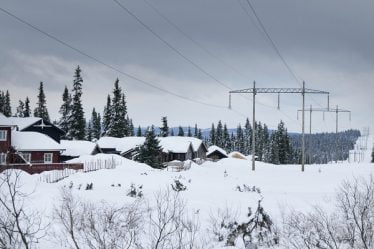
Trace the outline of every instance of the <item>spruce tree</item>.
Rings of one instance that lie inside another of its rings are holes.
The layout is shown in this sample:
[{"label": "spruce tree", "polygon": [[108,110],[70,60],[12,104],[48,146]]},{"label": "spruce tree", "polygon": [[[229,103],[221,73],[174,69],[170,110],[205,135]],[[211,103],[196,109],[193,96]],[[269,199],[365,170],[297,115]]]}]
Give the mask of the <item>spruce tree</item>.
[{"label": "spruce tree", "polygon": [[192,137],[192,133],[191,128],[189,125],[188,128],[187,137]]},{"label": "spruce tree", "polygon": [[169,136],[169,129],[168,125],[167,118],[165,115],[161,120],[162,120],[162,127],[160,129],[160,137],[165,137]]},{"label": "spruce tree", "polygon": [[184,134],[185,136],[183,128],[180,126],[179,125],[178,132],[178,136],[182,136],[183,138]]},{"label": "spruce tree", "polygon": [[170,136],[175,136],[174,131],[174,129],[172,127],[170,130]]},{"label": "spruce tree", "polygon": [[117,78],[114,85],[112,102],[111,107],[111,119],[109,120],[109,124],[108,129],[106,133],[107,136],[118,137],[122,137],[127,136],[129,132],[127,124],[126,115],[127,117],[127,110],[125,98],[121,88],[119,85],[119,79]]},{"label": "spruce tree", "polygon": [[16,115],[14,116],[19,117],[24,117],[24,113],[25,105],[23,101],[19,100],[19,104],[16,111]]},{"label": "spruce tree", "polygon": [[198,137],[198,129],[197,124],[195,124],[194,131],[194,137]]},{"label": "spruce tree", "polygon": [[92,121],[93,120],[90,120],[87,125],[85,135],[86,133],[86,140],[91,141],[92,141],[93,137]]},{"label": "spruce tree", "polygon": [[31,112],[30,101],[28,97],[26,97],[25,104],[24,112],[23,116],[26,117],[31,117]]},{"label": "spruce tree", "polygon": [[227,125],[225,124],[224,123],[223,132],[223,147],[226,151],[230,151],[231,153],[231,146],[230,135],[228,131]]},{"label": "spruce tree", "polygon": [[222,148],[223,146],[223,126],[221,121],[220,119],[217,125],[216,132],[216,145]]},{"label": "spruce tree", "polygon": [[247,155],[251,154],[252,146],[252,128],[249,119],[247,118],[246,120],[244,133],[245,145],[245,154]]},{"label": "spruce tree", "polygon": [[138,137],[142,137],[142,131],[140,126],[138,126],[136,136]]},{"label": "spruce tree", "polygon": [[244,135],[243,130],[240,124],[239,124],[237,128],[236,135],[236,150],[239,151],[239,152],[244,154],[245,152],[245,146]]},{"label": "spruce tree", "polygon": [[127,118],[128,130],[128,134],[126,135],[131,136],[135,136],[135,130],[132,119],[131,120],[128,116]]},{"label": "spruce tree", "polygon": [[213,122],[211,128],[209,138],[210,145],[216,145],[216,133],[214,124]]},{"label": "spruce tree", "polygon": [[106,105],[104,109],[103,122],[103,133],[106,135],[108,131],[110,125],[112,114],[111,109],[111,98],[109,94],[107,97],[107,101]]},{"label": "spruce tree", "polygon": [[81,74],[81,70],[79,66],[78,66],[75,71],[74,75],[73,86],[73,91],[72,89],[73,95],[72,102],[71,115],[69,127],[69,136],[73,139],[79,140],[83,140],[85,137],[85,129],[86,125],[85,121],[83,108],[81,99],[82,95],[82,86],[83,80]]},{"label": "spruce tree", "polygon": [[92,139],[99,139],[101,136],[101,118],[100,114],[96,112],[95,108],[93,108],[92,113],[91,124],[92,122]]},{"label": "spruce tree", "polygon": [[161,159],[162,159],[162,148],[159,144],[159,141],[156,136],[154,131],[154,127],[153,126],[147,131],[146,136],[146,138],[144,144],[140,146],[139,153],[136,159],[140,162],[144,163],[154,168],[160,169],[165,167],[164,166]]},{"label": "spruce tree", "polygon": [[198,129],[197,138],[199,139],[203,139],[202,132],[202,130],[200,129]]},{"label": "spruce tree", "polygon": [[37,117],[41,118],[47,121],[50,121],[48,111],[47,109],[46,98],[44,91],[43,82],[40,82],[39,91],[37,98],[38,99],[37,106],[34,111],[34,116]]},{"label": "spruce tree", "polygon": [[5,99],[5,95],[3,91],[0,91],[0,113],[4,114]]},{"label": "spruce tree", "polygon": [[69,137],[69,133],[71,121],[70,122],[71,118],[72,104],[71,106],[72,101],[71,96],[68,90],[67,86],[65,86],[64,91],[62,97],[63,104],[61,106],[59,112],[61,116],[60,120],[58,122],[59,127],[65,132],[65,134],[64,138],[69,139],[71,139],[71,137]]},{"label": "spruce tree", "polygon": [[372,156],[372,161],[370,162],[374,163],[374,149],[373,147]]}]

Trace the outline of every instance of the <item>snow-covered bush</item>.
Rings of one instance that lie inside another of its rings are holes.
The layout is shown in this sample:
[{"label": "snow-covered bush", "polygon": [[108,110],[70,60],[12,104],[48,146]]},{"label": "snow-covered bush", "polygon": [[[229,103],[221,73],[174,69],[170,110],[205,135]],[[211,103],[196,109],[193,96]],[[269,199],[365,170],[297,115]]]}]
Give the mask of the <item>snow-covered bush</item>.
[{"label": "snow-covered bush", "polygon": [[171,184],[172,189],[177,192],[183,191],[187,190],[187,188],[182,182],[177,179],[175,179],[173,184]]},{"label": "snow-covered bush", "polygon": [[143,190],[143,185],[139,185],[138,187],[134,186],[136,185],[132,183],[130,186],[130,189],[128,191],[127,196],[134,197],[134,198],[137,197],[141,198],[143,195],[142,188]]}]

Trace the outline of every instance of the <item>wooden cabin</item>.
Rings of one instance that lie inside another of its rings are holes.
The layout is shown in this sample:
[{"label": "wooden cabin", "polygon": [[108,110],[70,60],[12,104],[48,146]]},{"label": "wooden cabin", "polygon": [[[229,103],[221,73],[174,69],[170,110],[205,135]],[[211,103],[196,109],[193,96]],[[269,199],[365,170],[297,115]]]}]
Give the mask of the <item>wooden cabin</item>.
[{"label": "wooden cabin", "polygon": [[61,163],[61,152],[64,150],[61,145],[49,136],[45,134],[33,131],[19,131],[19,127],[15,125],[13,120],[4,116],[0,116],[0,172],[1,172],[7,169],[21,169],[31,174],[36,173],[40,173],[44,171],[55,170],[61,170],[66,168],[79,169],[83,169],[83,164],[69,164]]},{"label": "wooden cabin", "polygon": [[228,158],[227,152],[223,149],[217,146],[213,145],[208,148],[207,158],[213,161],[217,161],[222,159],[224,158]]},{"label": "wooden cabin", "polygon": [[80,157],[80,156],[91,155],[95,155],[102,152],[98,145],[95,143],[90,141],[78,140],[61,140],[60,143],[64,151],[62,151],[61,156],[61,161],[65,161]]}]

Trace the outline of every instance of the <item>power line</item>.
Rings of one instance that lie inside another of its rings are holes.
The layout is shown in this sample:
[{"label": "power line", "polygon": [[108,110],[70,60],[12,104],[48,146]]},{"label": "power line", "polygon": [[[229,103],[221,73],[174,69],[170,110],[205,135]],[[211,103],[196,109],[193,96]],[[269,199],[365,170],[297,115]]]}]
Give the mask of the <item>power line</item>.
[{"label": "power line", "polygon": [[193,61],[185,55],[179,50],[166,40],[149,26],[144,22],[136,15],[125,6],[117,0],[113,0],[120,8],[132,17],[140,24],[158,39],[177,54],[201,72],[219,84],[226,88],[230,90],[232,90],[229,86],[224,83],[208,72],[199,65]]},{"label": "power line", "polygon": [[190,102],[194,102],[199,104],[216,108],[228,109],[224,106],[212,104],[197,100],[192,99],[185,96],[163,88],[156,85],[150,82],[141,79],[131,74],[125,72],[87,53],[79,49],[57,37],[41,29],[35,25],[19,17],[5,9],[0,7],[0,11],[17,20],[25,25],[42,34],[64,46],[78,53],[83,56],[88,58],[116,72],[150,87],[168,94],[185,100]]},{"label": "power line", "polygon": [[247,76],[242,73],[242,72],[232,65],[228,63],[224,60],[218,56],[216,55],[210,50],[204,46],[190,35],[187,33],[174,22],[164,14],[150,2],[147,0],[143,0],[151,9],[179,32],[198,47],[213,58],[215,59],[223,65],[225,66],[242,77],[246,79],[247,79]]}]

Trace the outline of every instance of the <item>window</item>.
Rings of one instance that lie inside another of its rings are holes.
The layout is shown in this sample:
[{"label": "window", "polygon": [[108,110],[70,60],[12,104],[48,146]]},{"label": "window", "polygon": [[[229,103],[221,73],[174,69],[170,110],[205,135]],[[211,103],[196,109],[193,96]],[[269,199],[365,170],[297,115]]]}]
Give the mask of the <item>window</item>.
[{"label": "window", "polygon": [[0,164],[6,164],[6,153],[0,153]]},{"label": "window", "polygon": [[0,141],[7,141],[7,131],[5,130],[0,130]]},{"label": "window", "polygon": [[53,153],[44,153],[44,163],[52,163],[53,155]]},{"label": "window", "polygon": [[24,160],[29,163],[31,162],[31,153],[23,153],[21,154]]}]

